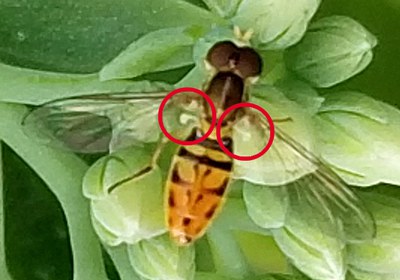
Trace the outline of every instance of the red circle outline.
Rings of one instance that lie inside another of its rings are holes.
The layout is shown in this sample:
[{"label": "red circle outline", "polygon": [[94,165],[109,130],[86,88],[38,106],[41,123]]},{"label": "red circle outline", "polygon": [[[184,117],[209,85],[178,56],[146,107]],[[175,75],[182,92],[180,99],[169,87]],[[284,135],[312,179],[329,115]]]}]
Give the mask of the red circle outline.
[{"label": "red circle outline", "polygon": [[[225,110],[218,120],[216,131],[217,140],[222,150],[229,156],[235,159],[243,161],[248,161],[256,159],[260,157],[266,153],[270,148],[272,146],[275,135],[275,129],[273,121],[271,117],[265,109],[253,103],[247,102],[243,102],[234,105]],[[230,112],[234,110],[243,107],[249,107],[255,109],[259,111],[267,118],[270,128],[270,136],[267,144],[263,150],[256,154],[251,156],[242,156],[236,155],[229,151],[224,145],[221,136],[221,129],[222,123],[224,119]]]},{"label": "red circle outline", "polygon": [[[183,87],[174,90],[169,93],[162,101],[159,108],[158,113],[158,121],[160,128],[166,137],[173,142],[185,146],[199,144],[210,136],[216,124],[217,116],[216,109],[210,97],[204,92],[196,88],[190,87]],[[211,125],[208,131],[201,138],[191,141],[186,141],[174,138],[166,129],[163,122],[163,111],[167,101],[175,95],[183,92],[193,92],[200,95],[205,98],[211,109],[212,115],[212,120]]]}]

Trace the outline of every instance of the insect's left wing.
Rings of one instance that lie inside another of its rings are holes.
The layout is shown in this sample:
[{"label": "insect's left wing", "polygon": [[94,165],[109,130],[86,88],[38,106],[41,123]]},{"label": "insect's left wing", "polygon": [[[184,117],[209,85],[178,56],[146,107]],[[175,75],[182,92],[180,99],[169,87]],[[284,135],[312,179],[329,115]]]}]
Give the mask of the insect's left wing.
[{"label": "insect's left wing", "polygon": [[[103,94],[56,100],[35,108],[23,119],[23,125],[27,133],[47,144],[81,153],[90,153],[105,152],[143,143],[156,142],[160,134],[157,115],[160,104],[168,92],[156,92],[154,93],[143,93]],[[179,115],[184,110],[172,102],[168,102],[164,113],[170,116]]]},{"label": "insect's left wing", "polygon": [[[358,241],[372,238],[375,234],[375,224],[373,218],[362,202],[350,188],[345,183],[341,178],[337,175],[324,163],[320,159],[282,130],[275,126],[275,140],[269,152],[264,156],[275,155],[279,160],[279,168],[283,168],[286,172],[287,176],[291,180],[283,180],[289,195],[289,207],[296,209],[302,209],[303,213],[297,213],[300,211],[292,211],[293,214],[299,215],[305,219],[305,222],[320,230],[324,231],[324,225],[328,225],[324,234],[330,234],[341,237],[348,241]],[[262,115],[256,114],[258,120],[250,123],[255,129],[249,129],[249,131],[263,131],[266,138],[269,134],[269,127]]]}]

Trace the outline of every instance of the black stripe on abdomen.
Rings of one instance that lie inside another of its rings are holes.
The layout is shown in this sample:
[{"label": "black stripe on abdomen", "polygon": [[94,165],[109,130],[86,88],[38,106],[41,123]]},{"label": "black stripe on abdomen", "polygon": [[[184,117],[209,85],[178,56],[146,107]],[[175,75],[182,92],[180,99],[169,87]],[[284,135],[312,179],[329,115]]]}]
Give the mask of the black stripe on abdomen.
[{"label": "black stripe on abdomen", "polygon": [[211,167],[217,168],[222,170],[229,171],[232,169],[233,162],[231,161],[217,161],[212,159],[207,156],[198,156],[194,154],[189,151],[184,147],[179,148],[178,156],[179,156],[197,163],[207,165]]},{"label": "black stripe on abdomen", "polygon": [[[223,152],[219,145],[218,141],[215,141],[217,140],[207,138],[207,139],[200,143],[198,145],[202,146],[206,148],[214,150]],[[232,139],[229,137],[223,137],[222,140],[225,147],[231,152],[232,152]]]}]

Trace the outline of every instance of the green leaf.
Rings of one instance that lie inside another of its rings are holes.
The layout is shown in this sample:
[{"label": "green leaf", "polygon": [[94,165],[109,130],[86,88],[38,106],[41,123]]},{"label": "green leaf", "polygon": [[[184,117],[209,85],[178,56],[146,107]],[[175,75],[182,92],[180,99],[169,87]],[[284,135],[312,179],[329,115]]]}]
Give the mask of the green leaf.
[{"label": "green leaf", "polygon": [[[251,161],[235,161],[234,177],[242,179],[258,184],[275,186],[290,182],[314,170],[316,166],[311,166],[309,163],[299,164],[300,156],[284,142],[276,137],[270,150],[266,154],[259,158]],[[313,151],[313,136],[311,128],[311,119],[308,113],[304,110],[296,103],[288,99],[277,89],[269,86],[261,85],[252,88],[250,102],[257,104],[266,109],[274,121],[275,125],[287,134],[293,137],[308,150]],[[259,126],[258,122],[252,122],[248,118],[244,118],[235,126],[234,135],[235,144],[234,149],[235,154],[250,156],[259,152],[264,148],[269,137],[269,132]]]},{"label": "green leaf", "polygon": [[299,0],[295,1],[287,0],[266,0],[262,1],[256,0],[243,0],[240,5],[235,16],[231,20],[243,30],[252,29],[255,33],[253,39],[259,49],[284,49],[296,43],[301,39],[307,28],[308,23],[316,11],[320,3],[320,0]]},{"label": "green leaf", "polygon": [[360,194],[373,214],[377,225],[377,235],[375,239],[359,244],[350,244],[348,247],[348,259],[353,272],[359,280],[378,279],[398,279],[400,263],[400,257],[398,253],[400,249],[400,215],[399,211],[400,207],[400,193],[397,188],[393,188],[393,192],[387,191],[388,187],[378,187],[369,192]]},{"label": "green leaf", "polygon": [[21,126],[21,120],[28,110],[23,106],[10,104],[0,103],[0,138],[31,166],[34,171],[43,179],[60,202],[65,214],[71,242],[73,262],[74,264],[74,278],[79,279],[96,279],[103,280],[107,279],[105,272],[99,243],[90,223],[90,214],[88,201],[82,196],[81,189],[81,180],[87,168],[86,164],[74,154],[58,151],[36,143],[28,136],[23,133]]},{"label": "green leaf", "polygon": [[110,194],[108,192],[109,187],[118,182],[145,168],[149,163],[151,159],[151,153],[143,149],[137,147],[119,151],[103,158],[96,162],[89,170],[85,176],[83,184],[84,192],[85,196],[91,199],[91,207],[95,228],[101,239],[108,244],[113,246],[125,242],[130,244],[135,243],[141,240],[162,234],[166,231],[164,222],[163,199],[163,185],[160,171],[158,168],[150,172],[145,175],[129,181],[121,185]]},{"label": "green leaf", "polygon": [[321,108],[316,120],[319,151],[323,159],[335,168],[344,180],[350,184],[364,186],[372,185],[383,182],[400,185],[400,147],[399,143],[400,135],[400,111],[389,105],[371,98],[360,93],[352,92],[341,92],[325,96],[326,100]]},{"label": "green leaf", "polygon": [[189,280],[194,279],[195,269],[195,262],[194,260],[195,254],[193,246],[178,246],[170,239],[168,235],[164,235],[151,239],[142,241],[128,247],[128,251],[131,264],[139,275],[144,279],[155,280]]},{"label": "green leaf", "polygon": [[191,47],[199,37],[203,36],[204,30],[200,27],[180,27],[174,28],[161,29],[147,34],[132,43],[128,47],[109,63],[103,67],[99,74],[101,81],[109,80],[133,78],[141,75],[147,73],[167,70],[193,64]]},{"label": "green leaf", "polygon": [[310,27],[302,41],[297,45],[287,51],[285,57],[287,67],[293,71],[298,75],[316,87],[329,87],[337,84],[359,73],[367,67],[371,61],[373,56],[372,49],[376,46],[377,42],[376,38],[361,25],[353,19],[342,16],[331,16],[319,20],[310,25]]},{"label": "green leaf", "polygon": [[256,224],[263,228],[281,228],[284,224],[288,204],[286,188],[281,186],[275,187],[268,187],[256,185],[249,182],[245,182],[243,190],[243,194],[247,209],[249,215]]},{"label": "green leaf", "polygon": [[5,230],[4,209],[4,201],[3,196],[4,192],[3,175],[3,164],[2,159],[3,161],[2,152],[2,144],[0,140],[0,279],[8,280],[12,280],[12,279],[8,271],[6,261],[5,236]]},{"label": "green leaf", "polygon": [[203,88],[203,86],[207,80],[208,75],[207,74],[205,70],[203,65],[197,65],[186,74],[178,83],[175,84],[176,88],[185,87],[193,87],[201,89]]},{"label": "green leaf", "polygon": [[240,3],[241,3],[241,0],[204,0],[204,1],[210,10],[221,17],[225,18],[229,18],[235,15],[236,12]]},{"label": "green leaf", "polygon": [[99,82],[97,74],[84,75],[76,74],[64,74],[49,72],[39,71],[9,66],[4,64],[0,64],[0,75],[2,78],[0,85],[0,101],[5,102],[20,103],[38,105],[56,99],[78,96],[104,93],[125,92],[129,91],[141,93],[142,92],[167,91],[171,89],[169,85],[162,83],[143,81],[134,82],[130,81],[119,81]]},{"label": "green leaf", "polygon": [[205,9],[182,0],[174,0],[166,1],[162,0],[140,1],[121,0],[116,3],[107,1],[89,0],[84,2],[77,0],[57,3],[44,0],[39,0],[35,2],[28,2],[21,0],[3,2],[0,5],[0,40],[2,44],[0,55],[0,60],[12,64],[31,68],[62,72],[73,72],[84,73],[97,72],[106,63],[117,55],[133,41],[144,34],[158,29],[190,25],[197,25],[207,28],[214,24],[220,23],[221,19]]}]

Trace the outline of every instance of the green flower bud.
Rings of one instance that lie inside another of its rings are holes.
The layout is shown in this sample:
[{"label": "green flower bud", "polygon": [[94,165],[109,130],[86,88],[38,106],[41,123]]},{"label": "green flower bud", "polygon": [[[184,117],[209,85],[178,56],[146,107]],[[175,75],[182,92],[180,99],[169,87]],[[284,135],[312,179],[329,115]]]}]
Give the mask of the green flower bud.
[{"label": "green flower bud", "polygon": [[85,196],[91,199],[91,210],[93,223],[96,230],[101,239],[106,243],[110,245],[117,245],[123,242],[129,243],[133,243],[162,234],[166,231],[163,212],[163,185],[160,170],[156,169],[134,180],[129,181],[116,188],[112,193],[108,193],[109,188],[114,184],[128,177],[142,169],[150,162],[151,154],[143,149],[126,149],[110,155],[101,159],[92,166],[87,173],[84,179],[83,186]]},{"label": "green flower bud", "polygon": [[372,49],[376,46],[377,42],[376,38],[361,25],[353,19],[342,16],[333,16],[321,19],[311,24],[305,36],[301,42],[287,51],[285,57],[287,67],[293,71],[298,75],[316,87],[329,87],[339,83],[359,73],[367,67],[371,61],[373,56]]},{"label": "green flower bud", "polygon": [[128,253],[131,264],[139,275],[145,279],[154,280],[189,280],[194,279],[195,271],[195,252],[193,246],[177,246],[166,234],[152,239],[145,240],[133,245],[128,246]]},{"label": "green flower bud", "polygon": [[[320,214],[313,208],[311,204],[306,204],[304,200],[300,200],[295,196],[299,195],[291,193],[289,205],[285,218],[285,226],[272,230],[275,240],[279,247],[297,268],[313,279],[326,280],[344,280],[346,272],[345,255],[344,250],[345,244],[339,237],[337,230],[334,225],[327,220],[326,216]],[[294,187],[289,185],[287,188]]]},{"label": "green flower bud", "polygon": [[246,182],[243,188],[243,196],[247,208],[248,214],[256,224],[263,228],[281,228],[284,224],[288,204],[286,188],[281,186],[271,187],[261,186]]},{"label": "green flower bud", "polygon": [[249,214],[256,224],[262,227],[274,228],[271,231],[275,240],[282,251],[297,268],[309,276],[313,279],[328,280],[335,279],[344,280],[347,269],[344,250],[345,244],[341,237],[341,232],[315,204],[316,201],[310,202],[311,198],[306,195],[300,190],[295,188],[301,187],[310,187],[292,185],[273,187],[259,186],[252,184],[246,183],[243,190],[243,194]]},{"label": "green flower bud", "polygon": [[399,249],[400,251],[400,215],[399,211],[400,207],[400,194],[395,188],[383,187],[379,187],[370,192],[360,194],[373,214],[376,221],[377,229],[377,235],[375,239],[359,244],[352,244],[348,246],[348,260],[353,272],[359,280],[382,279],[398,279],[399,274],[400,260]]},{"label": "green flower bud", "polygon": [[284,49],[296,43],[301,39],[307,28],[308,23],[316,11],[320,3],[320,0],[266,0],[262,1],[256,0],[243,0],[240,4],[236,14],[232,19],[232,22],[244,30],[250,29],[254,30],[254,42],[262,49]]},{"label": "green flower bud", "polygon": [[352,92],[342,92],[326,95],[326,99],[320,110],[316,122],[319,152],[323,159],[336,169],[340,176],[350,184],[364,186],[372,185],[381,182],[393,184],[400,184],[400,147],[399,143],[400,135],[400,111],[389,105],[371,98],[360,93]]}]

